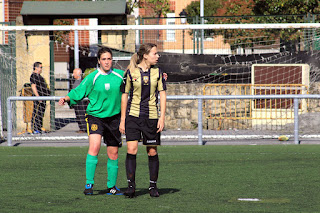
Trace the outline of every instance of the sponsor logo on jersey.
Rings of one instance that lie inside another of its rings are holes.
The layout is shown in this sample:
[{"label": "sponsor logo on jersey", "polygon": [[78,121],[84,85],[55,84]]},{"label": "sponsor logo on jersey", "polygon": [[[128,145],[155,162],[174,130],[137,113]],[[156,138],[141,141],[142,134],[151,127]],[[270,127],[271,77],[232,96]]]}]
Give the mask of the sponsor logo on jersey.
[{"label": "sponsor logo on jersey", "polygon": [[98,125],[96,124],[92,124],[91,127],[92,132],[93,131],[97,131],[98,127]]},{"label": "sponsor logo on jersey", "polygon": [[108,90],[110,89],[110,83],[106,83],[105,85],[105,89]]},{"label": "sponsor logo on jersey", "polygon": [[144,76],[143,79],[144,85],[148,85],[149,80],[149,76]]},{"label": "sponsor logo on jersey", "polygon": [[147,140],[147,143],[156,143],[156,140]]}]

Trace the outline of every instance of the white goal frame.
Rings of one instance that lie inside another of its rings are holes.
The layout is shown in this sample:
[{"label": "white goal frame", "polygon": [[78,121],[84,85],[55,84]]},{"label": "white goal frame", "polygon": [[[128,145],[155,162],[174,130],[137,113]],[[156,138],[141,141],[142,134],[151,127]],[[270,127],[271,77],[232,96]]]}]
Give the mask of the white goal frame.
[{"label": "white goal frame", "polygon": [[301,29],[320,28],[320,23],[295,23],[277,24],[273,23],[271,24],[202,24],[194,25],[196,24],[184,25],[123,25],[101,25],[95,26],[83,25],[79,26],[69,25],[37,25],[15,26],[0,26],[0,31],[66,31],[87,30],[91,31],[96,30],[110,31],[133,30],[201,30],[214,29],[218,30],[227,29],[291,29]]}]

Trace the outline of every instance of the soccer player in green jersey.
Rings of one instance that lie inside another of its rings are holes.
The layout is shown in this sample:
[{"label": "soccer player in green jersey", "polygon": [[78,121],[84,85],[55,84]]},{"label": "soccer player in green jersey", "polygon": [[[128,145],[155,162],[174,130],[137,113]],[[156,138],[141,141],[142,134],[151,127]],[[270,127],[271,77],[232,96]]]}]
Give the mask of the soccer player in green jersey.
[{"label": "soccer player in green jersey", "polygon": [[123,82],[124,71],[112,68],[112,51],[106,47],[101,47],[98,52],[98,58],[99,68],[83,79],[79,86],[69,92],[68,95],[59,100],[59,105],[64,105],[67,101],[72,106],[86,97],[89,99],[89,104],[86,111],[87,130],[89,135],[89,148],[86,160],[86,183],[84,193],[86,195],[93,195],[93,189],[95,172],[98,161],[98,154],[100,150],[102,135],[107,148],[108,161],[107,164],[107,171],[108,175],[107,180],[107,195],[122,195],[121,191],[116,186],[118,171],[118,148],[122,146],[121,134],[119,130],[121,97],[120,87]]},{"label": "soccer player in green jersey", "polygon": [[[146,147],[148,158],[150,181],[149,193],[151,197],[159,197],[159,193],[157,187],[157,182],[159,170],[159,160],[157,152],[157,146],[160,145],[160,132],[163,130],[165,121],[166,99],[166,87],[164,75],[158,67],[157,69],[154,65],[158,62],[159,56],[157,52],[157,46],[154,44],[147,43],[141,45],[139,51],[132,56],[129,66],[124,78],[124,84],[121,90],[123,92],[121,104],[121,120],[119,128],[121,133],[126,134],[127,146],[126,169],[128,185],[128,188],[124,194],[131,198],[135,196],[135,186],[136,157],[138,149],[138,142],[143,135],[143,143]],[[158,95],[160,95],[160,117],[158,114]]]}]

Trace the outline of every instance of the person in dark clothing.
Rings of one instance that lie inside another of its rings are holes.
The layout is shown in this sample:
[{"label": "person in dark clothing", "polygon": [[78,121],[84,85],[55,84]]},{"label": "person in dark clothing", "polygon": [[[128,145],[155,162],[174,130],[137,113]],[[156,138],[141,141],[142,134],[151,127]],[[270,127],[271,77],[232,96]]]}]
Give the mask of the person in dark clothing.
[{"label": "person in dark clothing", "polygon": [[[157,184],[159,169],[159,160],[157,148],[160,144],[160,132],[164,130],[166,105],[166,85],[165,80],[166,78],[160,68],[156,67],[159,57],[156,44],[146,43],[141,45],[137,53],[132,56],[127,70],[124,76],[124,83],[121,88],[122,93],[121,108],[121,119],[119,129],[122,134],[126,134],[127,147],[126,168],[128,187],[124,194],[130,198],[135,197],[135,190],[136,184],[135,180],[136,166],[136,160],[138,149],[138,143],[143,136],[143,145],[146,145],[146,149],[148,156],[150,182],[149,192],[151,197],[160,197],[158,190]],[[160,115],[158,107],[158,94],[160,97]]]},{"label": "person in dark clothing", "polygon": [[[88,103],[88,101],[87,100],[83,100],[73,106],[76,116],[76,122],[78,123],[79,129],[77,132],[78,133],[86,133],[87,131],[87,125],[85,119],[86,110]],[[73,76],[74,80],[72,85],[72,89],[74,89],[78,86],[79,86],[83,78],[82,77],[82,70],[79,68],[77,68],[73,70]]]},{"label": "person in dark clothing", "polygon": [[[30,77],[31,87],[33,94],[33,96],[50,96],[50,90],[45,80],[41,75],[42,71],[42,63],[40,62],[35,62],[33,66],[33,72]],[[46,106],[46,101],[41,101],[37,100],[32,103],[34,103],[32,116],[31,125],[32,130],[33,134],[41,134],[42,132],[41,127],[42,129],[43,122],[43,118]]]}]

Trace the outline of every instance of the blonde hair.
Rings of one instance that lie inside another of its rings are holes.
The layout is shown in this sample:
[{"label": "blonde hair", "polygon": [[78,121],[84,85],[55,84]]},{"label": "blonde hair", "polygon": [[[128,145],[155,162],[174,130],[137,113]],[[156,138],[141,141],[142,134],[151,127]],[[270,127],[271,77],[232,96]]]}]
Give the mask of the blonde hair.
[{"label": "blonde hair", "polygon": [[149,54],[151,50],[153,47],[157,47],[157,45],[152,43],[146,43],[141,45],[137,53],[133,54],[130,60],[130,62],[127,68],[127,70],[135,71],[133,70],[138,67],[136,66],[141,63],[144,58],[143,59],[144,54]]}]

